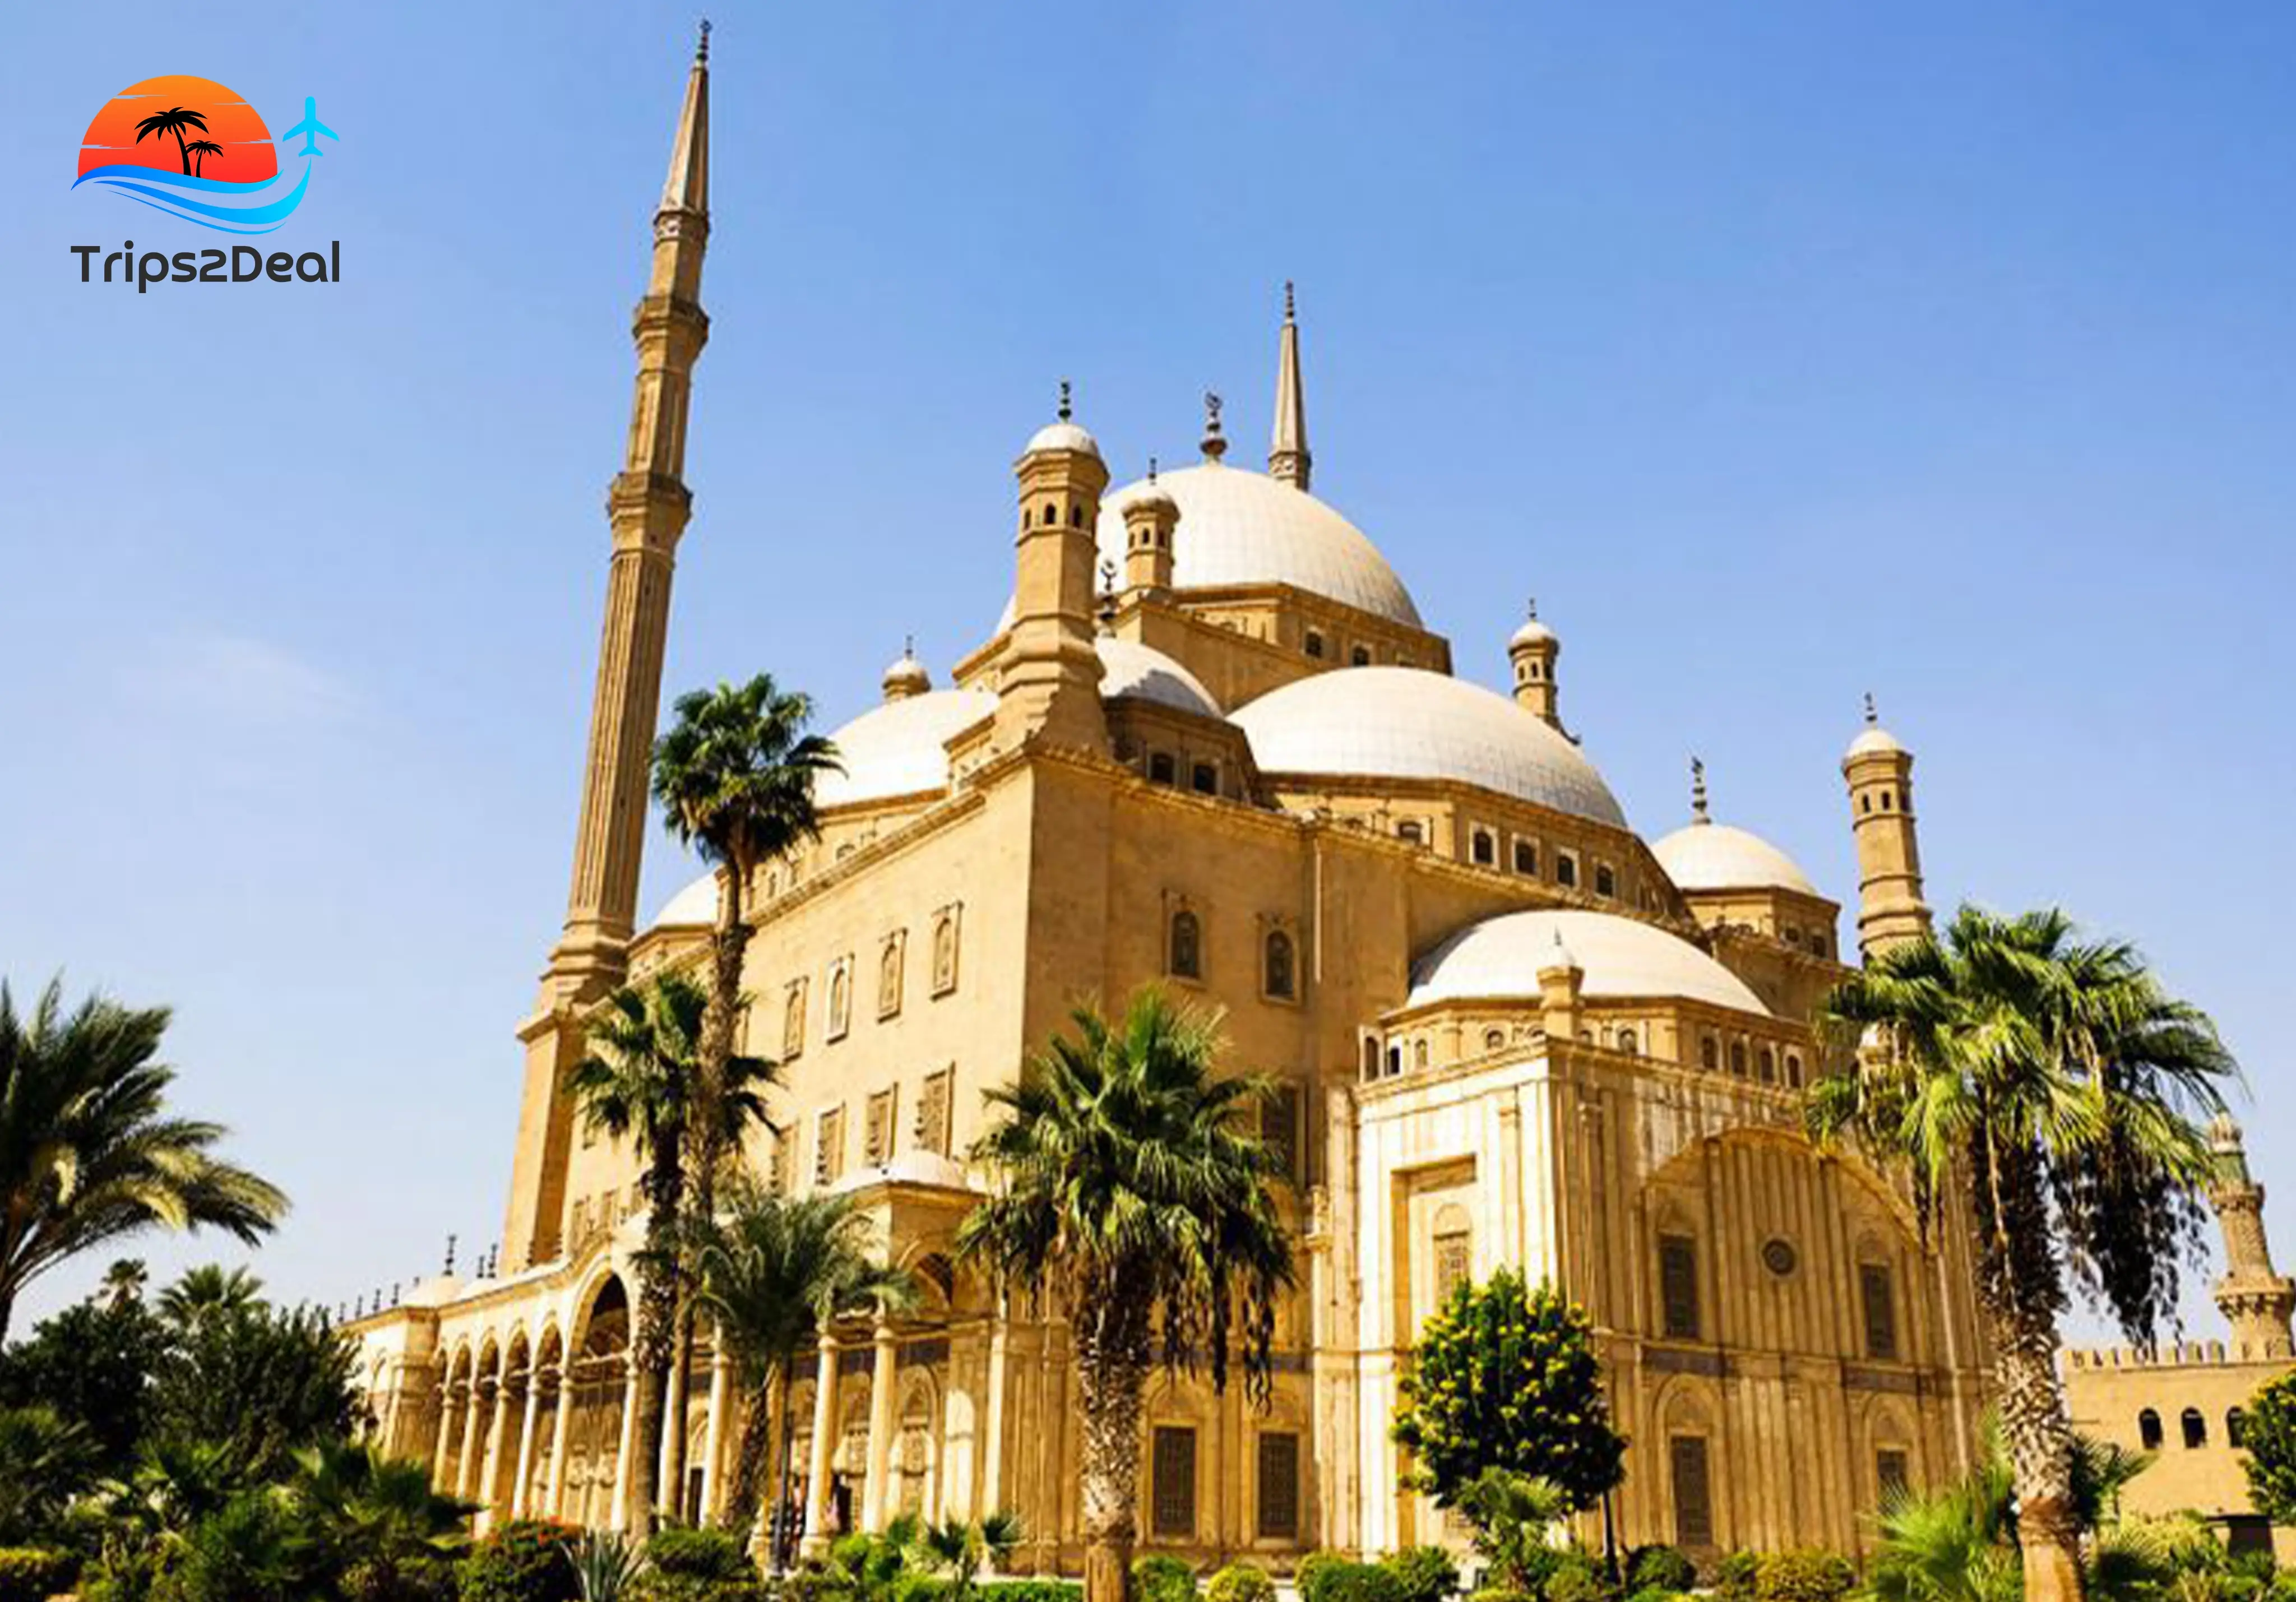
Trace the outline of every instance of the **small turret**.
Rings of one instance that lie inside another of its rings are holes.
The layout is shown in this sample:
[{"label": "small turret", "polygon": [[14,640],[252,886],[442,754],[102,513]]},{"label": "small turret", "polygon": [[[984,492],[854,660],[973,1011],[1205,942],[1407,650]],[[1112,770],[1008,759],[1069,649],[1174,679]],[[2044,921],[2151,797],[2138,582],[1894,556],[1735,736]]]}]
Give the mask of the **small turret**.
[{"label": "small turret", "polygon": [[2219,1115],[2211,1125],[2210,1137],[2217,1164],[2216,1178],[2208,1193],[2223,1236],[2226,1272],[2214,1287],[2214,1298],[2236,1342],[2254,1355],[2288,1355],[2291,1351],[2291,1317],[2296,1310],[2296,1282],[2276,1272],[2263,1221],[2264,1187],[2254,1180],[2247,1165],[2240,1129],[2228,1115]]},{"label": "small turret", "polygon": [[928,693],[932,687],[930,673],[914,654],[913,636],[906,639],[902,656],[886,669],[881,680],[884,701],[890,702]]},{"label": "small turret", "polygon": [[1152,457],[1145,483],[1125,496],[1119,507],[1126,530],[1125,582],[1128,589],[1160,594],[1169,591],[1173,582],[1174,534],[1180,514],[1177,502],[1157,483],[1157,464]]},{"label": "small turret", "polygon": [[1093,436],[1073,421],[1069,384],[1062,382],[1057,420],[1036,432],[1015,464],[1019,507],[1014,614],[998,677],[997,744],[1007,749],[1037,734],[1057,744],[1104,752],[1108,733],[1097,686],[1103,670],[1094,643],[1095,530],[1109,473]]},{"label": "small turret", "polygon": [[1535,598],[1529,603],[1527,620],[1511,637],[1507,648],[1513,666],[1514,700],[1559,730],[1562,727],[1559,713],[1559,687],[1555,676],[1560,650],[1559,638],[1549,627],[1538,620]]},{"label": "small turret", "polygon": [[1868,960],[1888,949],[1927,934],[1932,927],[1931,912],[1924,899],[1911,782],[1914,755],[1879,724],[1872,695],[1866,697],[1866,727],[1849,747],[1841,767],[1848,785],[1860,874],[1860,898],[1857,924],[1861,951]]}]

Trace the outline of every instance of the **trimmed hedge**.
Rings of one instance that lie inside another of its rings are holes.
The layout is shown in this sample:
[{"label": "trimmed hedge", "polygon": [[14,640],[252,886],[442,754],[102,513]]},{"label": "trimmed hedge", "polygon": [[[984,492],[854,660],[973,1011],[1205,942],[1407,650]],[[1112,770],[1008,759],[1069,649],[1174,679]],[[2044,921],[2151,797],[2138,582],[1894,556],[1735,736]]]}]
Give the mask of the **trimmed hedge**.
[{"label": "trimmed hedge", "polygon": [[1713,1590],[1719,1602],[1753,1602],[1761,1557],[1751,1551],[1739,1550],[1724,1555],[1718,1562],[1715,1572]]},{"label": "trimmed hedge", "polygon": [[44,1548],[0,1548],[0,1602],[45,1602],[69,1589],[77,1573],[77,1561],[70,1553]]},{"label": "trimmed hedge", "polygon": [[1205,1602],[1275,1602],[1275,1581],[1266,1570],[1250,1562],[1236,1561],[1229,1564],[1213,1574],[1205,1588]]},{"label": "trimmed hedge", "polygon": [[983,1581],[975,1587],[975,1595],[993,1602],[1082,1602],[1084,1588],[1080,1582],[1045,1580],[1025,1579],[1020,1580]]},{"label": "trimmed hedge", "polygon": [[528,1519],[504,1524],[477,1541],[461,1567],[460,1602],[579,1602],[579,1588],[570,1554],[581,1535],[574,1526],[552,1521]]},{"label": "trimmed hedge", "polygon": [[1628,1555],[1625,1567],[1625,1581],[1629,1593],[1652,1590],[1683,1593],[1695,1588],[1697,1577],[1694,1563],[1677,1549],[1661,1542],[1636,1547]]},{"label": "trimmed hedge", "polygon": [[1196,1583],[1193,1570],[1184,1561],[1166,1554],[1152,1554],[1138,1557],[1131,1565],[1130,1602],[1196,1602]]},{"label": "trimmed hedge", "polygon": [[1449,1552],[1439,1547],[1422,1545],[1407,1548],[1383,1557],[1380,1565],[1396,1578],[1403,1602],[1447,1602],[1459,1589],[1460,1576],[1456,1563]]},{"label": "trimmed hedge", "polygon": [[1842,1556],[1819,1548],[1764,1555],[1758,1562],[1755,1579],[1755,1602],[1838,1602],[1857,1585],[1856,1569]]},{"label": "trimmed hedge", "polygon": [[757,1583],[761,1577],[742,1535],[721,1528],[667,1525],[656,1531],[645,1544],[644,1554],[652,1572],[664,1575],[718,1581]]},{"label": "trimmed hedge", "polygon": [[1329,1553],[1315,1553],[1301,1560],[1296,1580],[1303,1602],[1406,1602],[1402,1582],[1393,1571],[1379,1565],[1360,1563]]}]

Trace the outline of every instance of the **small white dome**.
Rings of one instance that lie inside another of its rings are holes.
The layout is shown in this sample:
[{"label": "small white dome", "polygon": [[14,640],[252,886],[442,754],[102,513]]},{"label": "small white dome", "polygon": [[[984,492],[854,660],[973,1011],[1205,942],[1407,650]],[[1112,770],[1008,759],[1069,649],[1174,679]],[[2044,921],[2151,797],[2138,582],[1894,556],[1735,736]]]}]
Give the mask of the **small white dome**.
[{"label": "small white dome", "polygon": [[1595,998],[1675,998],[1694,1000],[1764,1016],[1768,1011],[1743,982],[1698,947],[1653,925],[1613,914],[1566,910],[1506,913],[1468,925],[1446,939],[1414,963],[1407,1006],[1451,1000],[1538,998],[1538,971],[1554,965],[1557,938],[1583,973],[1580,995]]},{"label": "small white dome", "polygon": [[843,771],[820,773],[816,783],[816,806],[828,809],[947,788],[950,777],[945,742],[994,712],[996,697],[982,690],[948,689],[914,695],[881,704],[831,734]]},{"label": "small white dome", "polygon": [[1180,509],[1177,502],[1159,480],[1137,483],[1111,498],[1111,504],[1119,518],[1125,517],[1136,509],[1168,509],[1177,516]]},{"label": "small white dome", "polygon": [[1080,426],[1064,419],[1046,425],[1037,431],[1029,440],[1023,452],[1023,456],[1043,451],[1073,451],[1098,457],[1100,453],[1096,441],[1089,432]]},{"label": "small white dome", "polygon": [[717,873],[712,870],[690,882],[673,895],[652,921],[652,927],[669,926],[713,925],[717,918],[719,895]]},{"label": "small white dome", "polygon": [[1222,716],[1216,702],[1201,682],[1175,659],[1143,644],[1113,636],[1101,636],[1095,644],[1104,670],[1100,688],[1103,699],[1136,698],[1181,711],[1214,718]]},{"label": "small white dome", "polygon": [[1900,753],[1906,749],[1889,731],[1877,725],[1868,724],[1850,744],[1846,753],[1846,760],[1874,753]]},{"label": "small white dome", "polygon": [[930,673],[910,651],[905,651],[904,654],[887,667],[881,678],[881,687],[888,696],[913,695],[924,694],[932,688]]},{"label": "small white dome", "polygon": [[1509,638],[1509,648],[1513,650],[1559,642],[1554,631],[1533,616],[1524,621]]},{"label": "small white dome", "polygon": [[[1256,472],[1210,463],[1160,473],[1153,488],[1175,501],[1181,519],[1174,542],[1174,587],[1180,589],[1281,582],[1412,628],[1423,626],[1414,604],[1401,581],[1371,540],[1337,511],[1311,494]],[[1100,558],[1122,564],[1128,546],[1121,508],[1124,498],[1150,487],[1142,480],[1103,504],[1096,533]]]},{"label": "small white dome", "polygon": [[1450,779],[1623,829],[1626,816],[1595,768],[1569,740],[1531,711],[1481,686],[1424,670],[1367,666],[1326,671],[1278,687],[1236,711],[1230,719],[1246,731],[1258,765],[1265,773]]},{"label": "small white dome", "polygon": [[1819,893],[1796,863],[1776,847],[1747,830],[1726,825],[1696,822],[1677,830],[1652,844],[1652,851],[1677,888],[1687,891],[1777,888],[1813,896]]}]

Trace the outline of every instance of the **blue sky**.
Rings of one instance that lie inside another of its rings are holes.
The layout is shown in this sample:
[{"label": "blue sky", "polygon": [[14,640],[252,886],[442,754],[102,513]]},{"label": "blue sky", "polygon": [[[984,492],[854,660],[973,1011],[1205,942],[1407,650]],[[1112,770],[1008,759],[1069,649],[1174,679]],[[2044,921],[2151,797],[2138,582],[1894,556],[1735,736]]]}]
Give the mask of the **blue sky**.
[{"label": "blue sky", "polygon": [[[988,632],[1009,585],[1009,463],[1066,375],[1120,476],[1190,454],[1202,389],[1225,392],[1239,456],[1265,440],[1281,282],[1300,281],[1318,489],[1379,541],[1467,674],[1496,682],[1525,594],[1562,634],[1565,711],[1647,834],[1680,820],[1690,752],[1708,759],[1718,814],[1776,839],[1844,901],[1855,890],[1837,760],[1866,688],[1914,748],[1934,900],[2062,903],[2097,928],[2131,935],[2225,1027],[2261,1098],[2251,1141],[2267,1179],[2296,1162],[2282,1083],[2292,851],[2291,401],[2296,398],[2296,12],[2282,5],[955,6],[736,4],[716,14],[715,223],[668,686],[768,670],[816,693],[832,724],[865,706],[908,630],[938,673]],[[0,412],[0,974],[175,1003],[183,1096],[298,1202],[261,1269],[280,1292],[335,1302],[430,1269],[450,1229],[470,1256],[499,1233],[521,1067],[512,1033],[562,913],[606,550],[602,491],[618,464],[633,364],[627,333],[693,29],[690,10],[655,4],[182,6],[13,7],[0,26],[0,301],[13,312]],[[216,78],[284,127],[310,94],[339,135],[281,244],[342,247],[341,284],[83,286],[70,244],[208,241],[116,196],[68,188],[79,130],[111,93],[161,71]],[[645,874],[650,909],[689,871],[656,843]],[[31,1310],[80,1291],[102,1263],[47,1281]],[[162,1270],[212,1250],[150,1244]]]}]

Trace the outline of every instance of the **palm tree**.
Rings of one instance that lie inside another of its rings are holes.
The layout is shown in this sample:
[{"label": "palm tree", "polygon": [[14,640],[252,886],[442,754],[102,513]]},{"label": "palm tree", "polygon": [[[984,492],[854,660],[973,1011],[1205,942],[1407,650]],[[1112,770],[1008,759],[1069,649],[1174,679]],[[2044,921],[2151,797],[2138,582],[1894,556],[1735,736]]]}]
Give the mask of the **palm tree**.
[{"label": "palm tree", "polygon": [[1546,1479],[1494,1466],[1485,1469],[1459,1491],[1456,1506],[1475,1528],[1475,1549],[1515,1590],[1527,1593],[1538,1589],[1534,1581],[1543,1556],[1552,1551],[1549,1536],[1554,1527],[1575,1510],[1571,1496]]},{"label": "palm tree", "polygon": [[193,168],[193,176],[203,176],[204,157],[208,154],[215,154],[220,157],[225,153],[223,146],[212,141],[203,140],[191,143],[184,147],[187,153],[196,158]]},{"label": "palm tree", "polygon": [[2205,1014],[2168,994],[2128,944],[2077,941],[2068,917],[2053,908],[2005,918],[1964,906],[1948,929],[1883,952],[1826,998],[1822,1019],[1839,1043],[1857,1045],[1852,1066],[1814,1085],[1808,1106],[1810,1130],[1822,1143],[1853,1135],[1876,1158],[1906,1171],[1923,1226],[1955,1218],[1972,1231],[1978,1304],[1990,1333],[2001,1416],[2021,1516],[2024,1593],[2030,1602],[2055,1602],[2082,1595],[2072,1435],[2056,1370],[2057,1320],[2074,1290],[2110,1309],[2131,1341],[2149,1344],[2159,1320],[2175,1310],[2179,1265],[2196,1252],[2212,1157],[2200,1121],[2223,1109],[2221,1089],[2237,1072]]},{"label": "palm tree", "polygon": [[186,1334],[208,1319],[235,1314],[258,1305],[262,1300],[262,1281],[245,1267],[226,1269],[217,1263],[188,1269],[179,1279],[161,1291],[156,1309],[161,1320],[178,1335]]},{"label": "palm tree", "polygon": [[[765,1121],[762,1106],[745,1102],[727,1081],[742,1004],[742,979],[750,931],[743,900],[757,867],[818,835],[813,790],[817,775],[838,768],[833,744],[805,730],[814,711],[809,696],[780,691],[770,675],[760,674],[745,684],[691,692],[676,701],[674,725],[656,742],[652,785],[671,834],[720,868],[709,1009],[702,1029],[698,1101],[726,1114],[695,1118],[689,1129],[688,1171],[695,1216],[706,1220],[715,1215],[717,1174],[729,1153],[738,1150],[750,1123]],[[681,1300],[674,1351],[676,1393],[685,1393],[691,1363],[693,1310],[690,1298]],[[682,1430],[671,1436],[670,1484],[683,1483],[685,1436]]]},{"label": "palm tree", "polygon": [[696,1255],[700,1303],[711,1318],[739,1384],[749,1397],[724,1523],[739,1531],[751,1527],[766,1485],[773,1401],[778,1395],[783,1414],[779,1474],[784,1504],[791,1469],[788,1400],[799,1358],[815,1348],[821,1332],[839,1319],[878,1310],[900,1310],[914,1303],[916,1286],[907,1271],[886,1266],[876,1253],[873,1227],[846,1194],[784,1198],[743,1177],[730,1187],[726,1216],[707,1223]]},{"label": "palm tree", "polygon": [[165,1101],[175,1071],[156,1059],[169,1016],[168,1008],[133,1009],[93,995],[67,1015],[60,981],[48,985],[29,1016],[20,1016],[4,982],[0,982],[0,1342],[5,1338],[15,1300],[28,1284],[62,1261],[153,1226],[185,1230],[217,1227],[250,1245],[273,1228],[288,1206],[283,1194],[264,1179],[211,1154],[226,1131],[218,1124],[172,1116]]},{"label": "palm tree", "polygon": [[567,1072],[567,1089],[590,1128],[618,1138],[633,1136],[645,1163],[640,1182],[648,1207],[634,1345],[636,1488],[636,1514],[644,1534],[658,1500],[660,1457],[677,1294],[677,1262],[685,1177],[682,1161],[706,997],[695,981],[682,973],[669,971],[644,982],[619,987],[603,999],[586,1023],[587,1054]]},{"label": "palm tree", "polygon": [[1271,1093],[1264,1080],[1220,1076],[1216,1068],[1224,1048],[1217,1015],[1178,1007],[1151,986],[1136,993],[1118,1023],[1086,1005],[1072,1013],[1076,1038],[1058,1037],[1027,1063],[1018,1081],[988,1092],[997,1120],[971,1153],[996,1170],[999,1188],[964,1219],[956,1236],[961,1255],[988,1267],[1003,1288],[1057,1305],[1070,1325],[1083,1410],[1082,1488],[1086,1602],[1122,1602],[1136,1528],[1135,1504],[1145,1381],[1159,1355],[1171,1369],[1208,1368],[1215,1388],[1225,1387],[1234,1343],[1252,1398],[1266,1401],[1275,1302],[1293,1283],[1292,1254],[1273,1195],[1285,1165],[1249,1116]]},{"label": "palm tree", "polygon": [[94,1298],[111,1311],[119,1311],[129,1305],[140,1302],[149,1282],[148,1267],[142,1259],[118,1259],[108,1268]]},{"label": "palm tree", "polygon": [[979,1575],[985,1563],[1003,1567],[1023,1538],[1023,1527],[1016,1513],[999,1509],[977,1521],[959,1518],[919,1524],[914,1543],[928,1566],[947,1578],[949,1602],[970,1602],[977,1593]]},{"label": "palm tree", "polygon": [[191,151],[184,138],[184,130],[188,127],[205,133],[209,130],[203,113],[180,107],[175,107],[146,117],[137,123],[135,143],[139,144],[147,135],[157,136],[171,134],[177,139],[184,173],[188,177],[193,171]]},{"label": "palm tree", "polygon": [[389,1458],[366,1442],[327,1442],[298,1453],[291,1492],[337,1571],[361,1570],[365,1594],[398,1595],[401,1575],[455,1557],[467,1544],[466,1519],[480,1505],[433,1491],[428,1466],[414,1459]]}]

